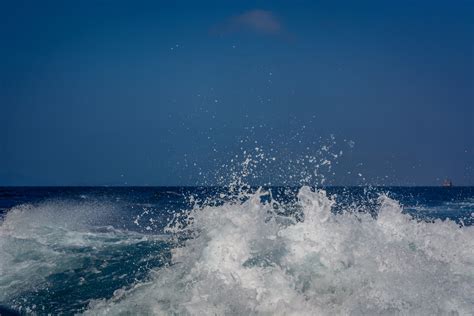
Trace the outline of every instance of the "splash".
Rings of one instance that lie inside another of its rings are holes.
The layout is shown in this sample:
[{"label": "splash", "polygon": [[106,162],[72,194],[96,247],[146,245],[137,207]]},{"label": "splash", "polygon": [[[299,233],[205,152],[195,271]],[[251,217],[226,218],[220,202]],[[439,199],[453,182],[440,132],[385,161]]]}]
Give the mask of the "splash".
[{"label": "splash", "polygon": [[[155,192],[155,204],[135,198],[140,194],[133,189],[123,196],[134,200],[130,205],[116,197],[109,204],[104,197],[96,201],[85,195],[78,201],[61,201],[19,206],[9,211],[0,224],[0,303],[26,313],[84,313],[90,315],[227,315],[347,315],[411,314],[422,315],[440,314],[467,315],[474,309],[474,227],[462,223],[472,223],[472,217],[466,221],[434,220],[424,221],[416,217],[387,194],[380,194],[370,188],[345,188],[332,195],[322,189],[342,153],[331,137],[330,143],[315,153],[308,152],[296,158],[285,159],[260,144],[251,143],[230,161],[217,168],[214,178],[220,186]],[[471,200],[464,200],[465,214],[470,210]],[[250,184],[260,181],[266,185],[257,189]],[[273,178],[285,187],[273,187]]]},{"label": "splash", "polygon": [[336,214],[332,211],[337,203],[336,199],[329,197],[325,191],[303,186],[298,190],[296,203],[286,214],[280,209],[291,206],[276,202],[271,196],[271,192],[261,189],[244,199],[233,199],[219,205],[200,205],[187,214],[188,222],[168,227],[178,236],[181,232],[189,237],[183,245],[172,250],[172,263],[165,268],[153,271],[151,282],[138,284],[132,289],[121,291],[109,300],[97,300],[91,303],[86,314],[174,314],[193,315],[254,314],[323,315],[346,314],[453,314],[468,315],[474,308],[474,227],[460,227],[450,220],[431,223],[417,221],[403,213],[399,203],[383,194],[377,199],[378,216],[347,210]]},{"label": "splash", "polygon": [[111,297],[117,288],[128,288],[136,282],[146,280],[150,268],[162,266],[170,260],[169,245],[164,237],[159,235],[147,235],[127,230],[121,230],[109,225],[114,217],[120,214],[117,208],[108,203],[78,203],[71,201],[48,201],[35,205],[27,204],[16,207],[8,212],[0,224],[0,315],[4,304],[20,313],[33,314],[69,314],[82,312],[91,300],[104,297]]}]

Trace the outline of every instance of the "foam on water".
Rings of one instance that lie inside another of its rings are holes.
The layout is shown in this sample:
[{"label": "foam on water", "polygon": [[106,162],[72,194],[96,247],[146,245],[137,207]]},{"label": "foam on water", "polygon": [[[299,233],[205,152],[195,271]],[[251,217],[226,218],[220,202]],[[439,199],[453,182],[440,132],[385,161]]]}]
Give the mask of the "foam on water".
[{"label": "foam on water", "polygon": [[173,250],[172,263],[167,267],[153,271],[151,282],[137,284],[134,288],[117,292],[113,299],[92,301],[86,313],[93,315],[108,314],[187,314],[191,315],[254,314],[321,315],[348,314],[409,314],[426,315],[439,314],[470,315],[474,308],[474,227],[461,227],[451,220],[429,223],[415,220],[403,212],[398,202],[382,194],[378,200],[378,216],[374,217],[366,213],[347,211],[336,214],[331,211],[337,202],[326,195],[325,191],[303,186],[298,192],[296,208],[303,214],[302,219],[297,219],[294,211],[282,216],[281,209],[286,207],[270,199],[262,199],[268,192],[260,190],[247,198],[230,200],[222,205],[195,207],[188,215],[188,224],[170,225],[169,230],[177,234],[192,235],[182,246]]},{"label": "foam on water", "polygon": [[21,205],[9,211],[0,224],[0,302],[22,312],[31,313],[51,313],[56,314],[81,312],[92,298],[110,297],[117,288],[127,287],[136,282],[147,278],[150,267],[160,266],[169,260],[169,252],[165,239],[161,236],[144,235],[139,233],[115,229],[111,226],[101,226],[111,221],[111,217],[118,215],[116,210],[108,204],[88,203],[76,203],[69,201],[50,201],[35,205]]}]

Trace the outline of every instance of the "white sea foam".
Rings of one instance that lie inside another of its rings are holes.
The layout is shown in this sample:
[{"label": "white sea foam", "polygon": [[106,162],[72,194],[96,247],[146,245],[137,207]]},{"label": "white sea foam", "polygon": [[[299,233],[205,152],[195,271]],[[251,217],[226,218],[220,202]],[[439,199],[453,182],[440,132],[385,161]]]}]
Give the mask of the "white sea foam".
[{"label": "white sea foam", "polygon": [[[110,222],[110,218],[117,215],[117,211],[111,205],[102,203],[80,203],[69,201],[49,201],[36,205],[20,205],[9,211],[0,223],[0,302],[6,302],[26,291],[34,292],[37,286],[44,285],[48,276],[76,269],[84,269],[84,258],[95,259],[94,256],[104,250],[137,244],[144,241],[160,240],[162,236],[154,236],[115,229],[111,226],[102,226]],[[88,267],[89,271],[82,271],[86,273],[101,267]],[[14,306],[18,308],[23,306]]]},{"label": "white sea foam", "polygon": [[398,202],[382,195],[378,201],[379,208],[377,219],[365,213],[347,211],[337,215],[331,212],[334,203],[323,190],[313,190],[305,186],[298,192],[298,205],[304,215],[303,221],[275,213],[274,203],[263,203],[261,196],[267,192],[259,191],[246,199],[237,199],[219,206],[196,207],[189,215],[189,224],[185,227],[170,227],[175,233],[186,232],[193,235],[183,246],[174,250],[171,266],[154,271],[151,282],[137,284],[132,290],[118,290],[112,299],[96,301],[91,304],[87,313],[92,315],[149,314],[217,315],[232,314],[319,315],[356,315],[389,314],[431,315],[436,314],[471,315],[474,307],[474,227],[461,227],[451,221],[420,222],[403,213]]}]

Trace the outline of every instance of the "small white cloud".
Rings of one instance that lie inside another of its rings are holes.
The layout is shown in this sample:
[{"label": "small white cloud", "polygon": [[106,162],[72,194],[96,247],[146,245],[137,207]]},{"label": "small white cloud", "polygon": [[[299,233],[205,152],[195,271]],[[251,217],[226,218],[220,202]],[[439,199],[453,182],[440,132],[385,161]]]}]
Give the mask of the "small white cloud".
[{"label": "small white cloud", "polygon": [[243,13],[243,14],[236,16],[232,18],[234,24],[238,27],[242,27],[247,28],[254,31],[265,33],[277,33],[281,31],[282,27],[281,23],[275,15],[270,11],[255,9]]},{"label": "small white cloud", "polygon": [[271,11],[264,10],[258,9],[254,9],[245,12],[241,14],[230,17],[226,22],[221,25],[217,27],[213,30],[219,33],[226,33],[238,31],[247,31],[259,33],[264,34],[278,34],[283,30],[283,26],[281,22],[275,14]]}]

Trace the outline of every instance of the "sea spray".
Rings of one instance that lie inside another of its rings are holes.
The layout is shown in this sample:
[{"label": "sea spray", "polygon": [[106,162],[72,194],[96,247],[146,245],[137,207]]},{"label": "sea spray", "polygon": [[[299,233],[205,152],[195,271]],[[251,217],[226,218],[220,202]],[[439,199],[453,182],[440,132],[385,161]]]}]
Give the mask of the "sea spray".
[{"label": "sea spray", "polygon": [[304,214],[304,220],[282,220],[281,215],[275,213],[271,202],[262,202],[263,191],[259,190],[244,201],[231,201],[218,206],[205,206],[193,209],[189,215],[192,219],[185,227],[186,231],[192,230],[196,234],[172,251],[172,263],[167,267],[154,272],[152,282],[105,301],[95,301],[88,310],[89,314],[118,314],[123,313],[154,314],[306,314],[420,314],[454,314],[467,315],[473,310],[474,272],[474,231],[472,227],[462,227],[451,221],[438,221],[430,223],[415,220],[403,212],[397,202],[382,194],[378,201],[378,216],[347,210],[339,214],[330,212],[336,202],[323,191],[304,186],[298,192],[298,206]]},{"label": "sea spray", "polygon": [[129,288],[138,281],[146,281],[151,268],[163,266],[170,260],[169,244],[162,234],[153,235],[115,228],[111,224],[118,221],[113,216],[120,218],[121,214],[118,207],[110,203],[104,203],[64,200],[62,201],[46,201],[35,205],[29,204],[16,207],[9,211],[0,223],[0,310],[5,305],[24,314],[64,314],[81,313],[87,306],[88,302],[94,299],[112,296],[116,290]]},{"label": "sea spray", "polygon": [[[14,207],[2,218],[0,229],[0,304],[26,313],[39,314],[84,313],[92,315],[126,314],[157,315],[247,314],[252,315],[284,314],[288,315],[452,314],[467,315],[474,309],[474,231],[472,225],[472,192],[467,190],[459,201],[448,191],[431,190],[452,209],[458,209],[456,220],[441,220],[430,204],[424,203],[431,215],[423,218],[399,201],[409,201],[413,190],[363,187],[341,188],[323,187],[342,153],[332,142],[313,155],[309,152],[294,158],[282,159],[260,144],[247,149],[216,170],[217,187],[128,189],[94,190],[77,194],[78,199],[63,198]],[[265,178],[264,186],[256,187],[251,184]],[[418,195],[414,202],[419,203],[424,195]],[[284,183],[283,187],[273,187],[273,183]]]}]

